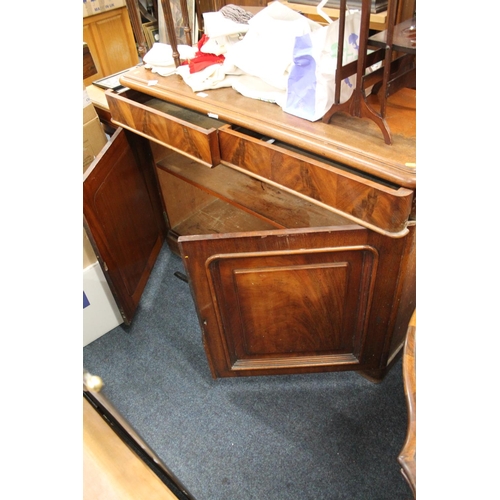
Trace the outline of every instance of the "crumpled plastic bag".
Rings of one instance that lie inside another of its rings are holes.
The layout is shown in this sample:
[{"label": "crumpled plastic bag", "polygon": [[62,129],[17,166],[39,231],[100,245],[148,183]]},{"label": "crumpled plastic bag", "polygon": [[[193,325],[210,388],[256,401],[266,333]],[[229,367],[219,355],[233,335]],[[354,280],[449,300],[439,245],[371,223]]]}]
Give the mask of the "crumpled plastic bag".
[{"label": "crumpled plastic bag", "polygon": [[[340,21],[336,20],[309,34],[297,37],[293,51],[293,64],[289,73],[286,102],[282,109],[288,113],[312,121],[317,121],[329,111],[335,100],[336,76],[338,43],[340,30]],[[347,12],[345,20],[343,52],[343,65],[358,60],[361,13],[357,10]],[[340,81],[340,103],[346,102],[351,96],[356,85],[356,73]],[[378,64],[366,69],[368,73],[380,65]],[[371,91],[371,87],[365,90],[367,94]]]},{"label": "crumpled plastic bag", "polygon": [[262,79],[266,83],[278,89],[286,90],[289,69],[293,61],[293,49],[296,37],[321,28],[320,24],[316,23],[278,2],[273,2],[252,17],[249,22],[250,27],[242,40],[235,44],[227,51],[226,56],[227,61],[248,74]]}]

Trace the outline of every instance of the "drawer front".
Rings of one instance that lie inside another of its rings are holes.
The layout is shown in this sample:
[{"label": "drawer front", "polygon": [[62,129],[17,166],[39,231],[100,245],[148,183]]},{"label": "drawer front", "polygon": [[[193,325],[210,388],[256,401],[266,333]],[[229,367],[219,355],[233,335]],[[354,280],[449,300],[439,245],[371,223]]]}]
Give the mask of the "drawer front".
[{"label": "drawer front", "polygon": [[246,172],[251,175],[270,181],[307,199],[331,209],[364,226],[390,236],[397,237],[407,234],[407,225],[412,206],[413,190],[391,185],[367,178],[320,159],[313,159],[300,152],[292,151],[246,135],[240,132],[225,127],[218,131],[221,156],[221,163]]},{"label": "drawer front", "polygon": [[[177,108],[181,112],[197,118],[198,114],[152,98],[139,93],[130,92],[130,96],[136,96],[145,101],[144,103],[130,98],[126,94],[122,95],[108,92],[106,95],[113,123],[132,131],[140,135],[188,156],[210,167],[220,163],[220,157],[217,133],[217,128],[212,126],[205,128],[194,123],[169,114],[169,109]],[[150,106],[146,99],[159,104],[159,109]],[[205,121],[209,120],[204,116]]]}]

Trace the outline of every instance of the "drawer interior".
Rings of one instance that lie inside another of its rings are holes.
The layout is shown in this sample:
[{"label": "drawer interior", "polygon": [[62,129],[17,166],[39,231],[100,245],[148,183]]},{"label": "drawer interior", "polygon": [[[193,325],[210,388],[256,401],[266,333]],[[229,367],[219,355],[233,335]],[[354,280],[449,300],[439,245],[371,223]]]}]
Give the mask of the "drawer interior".
[{"label": "drawer interior", "polygon": [[157,111],[174,117],[178,119],[205,129],[209,130],[213,128],[217,129],[226,124],[226,122],[196,111],[182,107],[177,105],[134,90],[128,89],[128,90],[120,94],[120,96]]},{"label": "drawer interior", "polygon": [[201,113],[185,108],[176,105],[156,98],[149,98],[149,100],[145,101],[144,105],[161,112],[203,128],[208,130],[213,128],[217,129],[226,124],[227,123],[222,121]]},{"label": "drawer interior", "polygon": [[117,125],[132,131],[157,143],[186,155],[199,161],[208,167],[212,167],[220,162],[220,157],[217,130],[226,123],[205,114],[194,111],[139,92],[128,89],[127,91],[120,93],[106,93],[113,123]]},{"label": "drawer interior", "polygon": [[413,191],[377,177],[371,173],[359,171],[331,160],[271,138],[265,137],[245,129],[224,127],[218,131],[221,163],[229,167],[279,187],[320,206],[331,209],[360,224],[387,235],[398,237],[407,233],[407,226],[412,207]]},{"label": "drawer interior", "polygon": [[395,190],[399,190],[400,186],[396,184],[367,173],[342,164],[308,151],[292,146],[289,144],[261,134],[243,127],[235,126],[232,129],[245,135],[279,147],[289,151],[322,163],[323,164],[348,173],[353,174],[357,177],[365,179]]}]

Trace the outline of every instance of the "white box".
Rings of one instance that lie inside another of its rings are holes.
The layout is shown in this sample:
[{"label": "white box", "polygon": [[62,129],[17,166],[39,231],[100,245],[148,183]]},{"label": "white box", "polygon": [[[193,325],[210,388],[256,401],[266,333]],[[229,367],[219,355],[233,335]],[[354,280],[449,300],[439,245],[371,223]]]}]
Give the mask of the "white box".
[{"label": "white box", "polygon": [[83,346],[85,346],[107,333],[114,328],[120,325],[123,321],[119,310],[99,264],[97,262],[83,270],[83,292],[84,296],[83,313]]}]

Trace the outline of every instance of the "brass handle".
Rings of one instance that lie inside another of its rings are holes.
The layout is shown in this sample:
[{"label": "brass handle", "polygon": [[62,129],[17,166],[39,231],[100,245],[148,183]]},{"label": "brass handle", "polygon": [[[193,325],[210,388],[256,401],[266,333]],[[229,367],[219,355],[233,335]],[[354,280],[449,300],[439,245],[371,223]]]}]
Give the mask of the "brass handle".
[{"label": "brass handle", "polygon": [[104,384],[102,380],[99,376],[90,374],[87,370],[83,369],[83,382],[84,386],[87,390],[92,391],[99,392],[102,388]]}]

